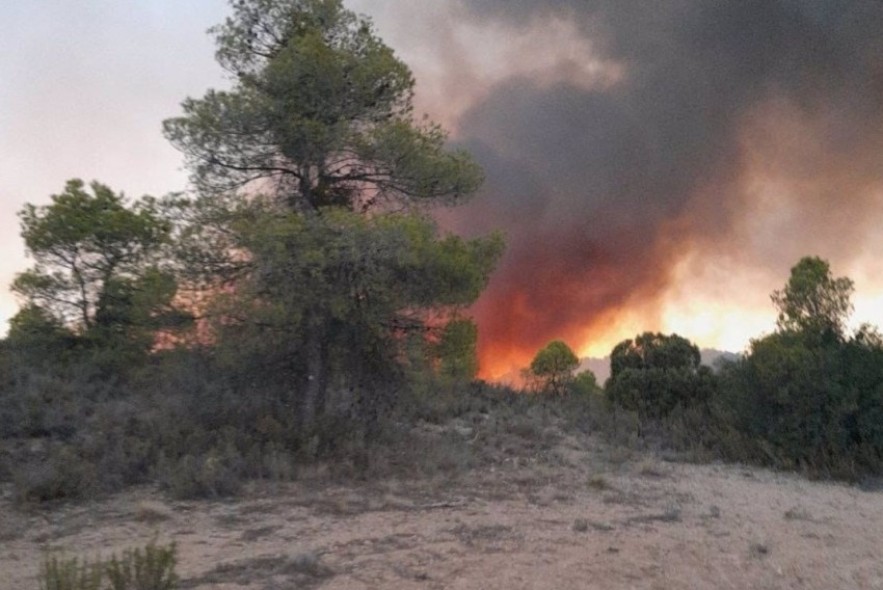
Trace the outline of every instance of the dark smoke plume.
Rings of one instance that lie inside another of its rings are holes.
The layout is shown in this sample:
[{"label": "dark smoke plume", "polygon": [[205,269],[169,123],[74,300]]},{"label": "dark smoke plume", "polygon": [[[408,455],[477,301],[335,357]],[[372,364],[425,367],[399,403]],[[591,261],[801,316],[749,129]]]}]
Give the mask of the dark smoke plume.
[{"label": "dark smoke plume", "polygon": [[[814,253],[849,259],[863,247],[863,230],[880,208],[883,190],[883,2],[864,0],[461,0],[455,12],[462,21],[507,28],[515,35],[530,36],[555,21],[568,21],[590,45],[597,56],[622,72],[613,84],[590,86],[563,75],[552,81],[514,75],[499,82],[465,113],[458,124],[458,139],[473,151],[485,167],[488,180],[482,195],[468,206],[446,214],[445,223],[469,234],[503,227],[510,249],[475,311],[481,328],[481,355],[486,376],[526,364],[537,349],[552,338],[565,338],[580,347],[626,306],[652,301],[669,285],[673,266],[688,252],[728,252],[784,272],[800,255]],[[749,235],[751,216],[757,212],[758,184],[775,181],[781,210],[789,213],[770,235]]]}]

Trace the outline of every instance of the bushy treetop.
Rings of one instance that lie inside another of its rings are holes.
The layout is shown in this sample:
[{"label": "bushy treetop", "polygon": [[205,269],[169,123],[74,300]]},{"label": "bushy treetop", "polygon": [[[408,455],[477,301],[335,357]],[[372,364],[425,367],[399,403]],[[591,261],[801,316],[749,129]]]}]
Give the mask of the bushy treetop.
[{"label": "bushy treetop", "polygon": [[242,188],[271,195],[291,209],[304,212],[327,206],[340,206],[358,210],[460,199],[473,193],[483,180],[482,171],[465,152],[446,149],[446,133],[436,124],[412,120],[413,78],[409,69],[374,32],[372,22],[345,9],[340,0],[234,0],[232,17],[213,30],[218,45],[217,60],[235,77],[231,91],[210,90],[202,99],[189,98],[183,103],[184,115],[165,121],[165,133],[172,143],[186,154],[196,186],[206,194]]},{"label": "bushy treetop", "polygon": [[798,332],[820,336],[828,334],[841,339],[845,336],[846,322],[853,308],[850,298],[854,290],[853,281],[846,277],[833,278],[828,262],[818,257],[804,257],[792,268],[788,282],[782,290],[776,291],[770,296],[779,311],[777,323],[780,330]]}]

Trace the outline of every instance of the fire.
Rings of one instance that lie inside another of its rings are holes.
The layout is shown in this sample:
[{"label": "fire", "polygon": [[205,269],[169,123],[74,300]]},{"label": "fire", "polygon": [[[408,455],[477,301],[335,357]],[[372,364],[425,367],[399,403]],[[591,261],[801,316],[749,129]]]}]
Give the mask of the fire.
[{"label": "fire", "polygon": [[[481,376],[494,379],[525,366],[542,345],[561,338],[582,354],[606,355],[615,343],[645,330],[677,332],[705,346],[743,343],[770,315],[768,296],[800,256],[816,253],[845,268],[881,246],[880,225],[883,193],[883,5],[837,1],[824,11],[811,2],[777,3],[690,0],[656,7],[652,14],[617,0],[489,3],[467,0],[456,17],[467,30],[484,27],[517,38],[532,38],[556,22],[568,22],[569,40],[543,54],[550,58],[541,76],[529,75],[502,51],[491,84],[475,89],[476,76],[458,60],[442,75],[449,88],[470,88],[468,106],[459,101],[455,119],[456,141],[474,154],[486,170],[487,185],[472,203],[438,214],[442,226],[469,236],[503,229],[509,248],[487,289],[472,311],[479,325]],[[617,76],[610,84],[586,84],[566,59],[616,65]],[[574,37],[582,41],[577,57],[565,57]]]}]

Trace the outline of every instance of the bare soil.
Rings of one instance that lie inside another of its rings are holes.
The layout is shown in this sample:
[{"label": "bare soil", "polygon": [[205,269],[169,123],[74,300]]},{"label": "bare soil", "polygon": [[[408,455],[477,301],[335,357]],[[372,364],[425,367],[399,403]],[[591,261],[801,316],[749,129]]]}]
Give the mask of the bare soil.
[{"label": "bare soil", "polygon": [[433,476],[388,478],[378,481],[337,483],[319,473],[290,484],[256,484],[234,501],[172,501],[153,489],[138,489],[92,503],[26,511],[13,505],[8,490],[0,503],[0,590],[36,589],[38,566],[47,548],[92,559],[151,541],[178,543],[181,588],[254,589],[320,588],[330,590],[382,588],[413,589],[686,589],[883,588],[883,492],[738,466],[685,464],[609,446],[594,438],[567,435],[541,454],[503,457],[495,464]]}]

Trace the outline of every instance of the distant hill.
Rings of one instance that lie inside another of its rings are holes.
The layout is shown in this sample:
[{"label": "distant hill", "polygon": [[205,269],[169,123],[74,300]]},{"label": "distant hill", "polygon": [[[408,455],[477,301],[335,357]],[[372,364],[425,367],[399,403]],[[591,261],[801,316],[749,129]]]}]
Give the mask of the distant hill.
[{"label": "distant hill", "polygon": [[576,372],[581,372],[586,370],[590,370],[595,374],[597,382],[602,387],[610,375],[610,356],[605,356],[607,357],[599,358],[589,357],[581,359],[579,367]]},{"label": "distant hill", "polygon": [[720,363],[727,362],[732,362],[737,360],[743,355],[727,351],[722,351],[714,349],[701,349],[700,352],[702,364],[717,369]]},{"label": "distant hill", "polygon": [[[599,384],[603,385],[610,376],[610,356],[600,358],[589,357],[581,359],[577,372],[590,370],[594,373]],[[701,364],[716,368],[719,362],[733,361],[738,359],[740,355],[727,351],[707,348],[700,350],[701,360]]]}]

